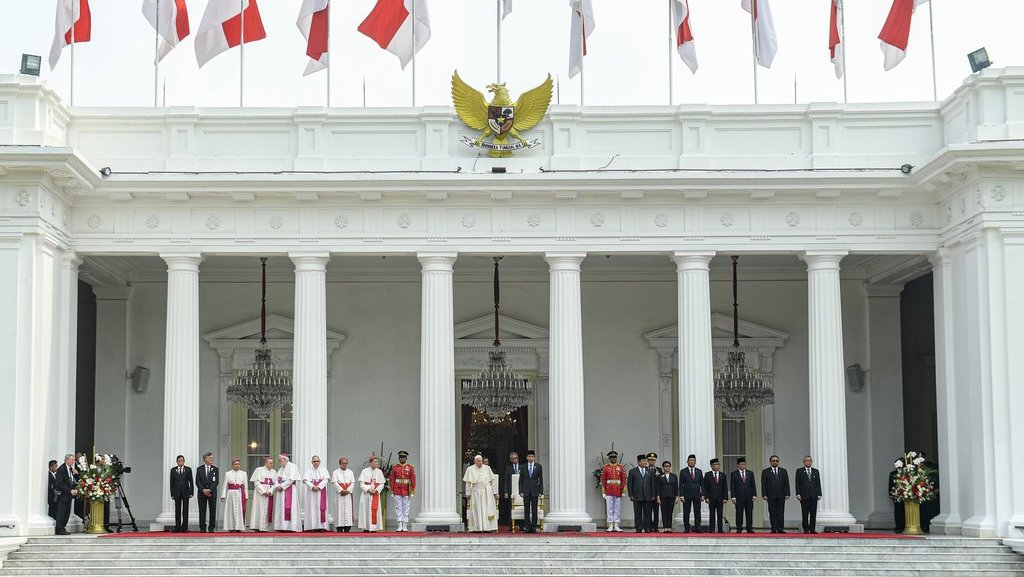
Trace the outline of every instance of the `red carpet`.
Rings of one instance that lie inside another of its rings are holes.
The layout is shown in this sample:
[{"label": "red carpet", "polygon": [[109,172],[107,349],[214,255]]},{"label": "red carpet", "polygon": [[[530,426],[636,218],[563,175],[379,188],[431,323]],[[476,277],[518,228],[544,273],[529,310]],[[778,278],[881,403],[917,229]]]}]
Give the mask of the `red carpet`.
[{"label": "red carpet", "polygon": [[355,532],[349,533],[338,533],[334,532],[314,533],[273,532],[259,533],[254,532],[232,533],[225,532],[207,533],[192,532],[186,533],[157,532],[119,533],[103,535],[99,538],[125,539],[140,538],[199,539],[213,539],[226,537],[265,538],[339,538],[406,537],[433,538],[455,538],[496,536],[521,538],[525,539],[550,537],[571,538],[602,537],[630,539],[650,538],[667,539],[710,538],[719,539],[820,539],[824,540],[851,539],[863,540],[868,539],[919,539],[923,537],[880,532],[856,533],[829,533],[807,534],[792,532],[781,534],[759,533],[750,534],[724,533],[715,534],[699,533],[638,533],[627,531],[616,533],[599,531],[591,533],[541,533],[529,534],[504,532],[495,534],[465,533],[382,532],[374,533]]}]

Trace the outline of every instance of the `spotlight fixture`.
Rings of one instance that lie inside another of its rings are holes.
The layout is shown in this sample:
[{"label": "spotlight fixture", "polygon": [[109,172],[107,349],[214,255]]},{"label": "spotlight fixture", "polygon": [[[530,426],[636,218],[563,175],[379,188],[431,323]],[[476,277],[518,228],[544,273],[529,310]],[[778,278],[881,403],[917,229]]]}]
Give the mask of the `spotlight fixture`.
[{"label": "spotlight fixture", "polygon": [[109,177],[112,173],[112,172],[110,167],[104,167],[99,170],[100,175],[104,177]]},{"label": "spotlight fixture", "polygon": [[967,55],[973,73],[977,73],[986,68],[990,67],[992,63],[989,58],[986,49],[983,47]]},{"label": "spotlight fixture", "polygon": [[37,55],[26,54],[22,54],[20,73],[24,75],[29,75],[38,77],[40,75],[41,65],[41,57]]},{"label": "spotlight fixture", "polygon": [[506,172],[506,167],[496,166],[491,167],[491,172],[495,174],[505,174]]},{"label": "spotlight fixture", "polygon": [[907,175],[911,174],[912,171],[914,167],[910,164],[903,164],[900,168],[900,169],[902,173]]}]

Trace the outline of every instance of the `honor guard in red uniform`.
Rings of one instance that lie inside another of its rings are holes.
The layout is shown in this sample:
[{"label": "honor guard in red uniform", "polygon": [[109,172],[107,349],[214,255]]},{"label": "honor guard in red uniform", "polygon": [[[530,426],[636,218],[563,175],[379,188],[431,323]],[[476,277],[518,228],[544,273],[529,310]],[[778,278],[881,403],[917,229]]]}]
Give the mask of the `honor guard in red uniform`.
[{"label": "honor guard in red uniform", "polygon": [[399,532],[408,531],[408,527],[410,508],[410,498],[415,495],[416,485],[416,477],[414,465],[407,463],[408,452],[403,450],[398,452],[399,463],[392,466],[388,481],[396,508],[396,520]]},{"label": "honor guard in red uniform", "polygon": [[618,463],[618,455],[616,451],[610,451],[607,455],[609,462],[601,469],[600,483],[603,495],[606,501],[607,521],[607,532],[621,532],[619,525],[621,520],[620,515],[621,498],[625,492],[627,473],[625,467]]}]

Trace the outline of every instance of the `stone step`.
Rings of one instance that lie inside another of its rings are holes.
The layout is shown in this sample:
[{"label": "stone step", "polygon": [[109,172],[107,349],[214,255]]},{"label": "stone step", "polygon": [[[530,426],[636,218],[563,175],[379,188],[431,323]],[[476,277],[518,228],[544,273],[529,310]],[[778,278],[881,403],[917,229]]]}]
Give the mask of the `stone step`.
[{"label": "stone step", "polygon": [[[715,576],[772,577],[805,577],[809,575],[828,577],[889,577],[896,575],[903,577],[948,577],[951,569],[918,569],[914,568],[860,569],[848,567],[833,568],[801,567],[794,569],[781,569],[761,566],[755,569],[741,568],[720,565],[715,567],[664,567],[644,568],[644,574],[689,577]],[[361,568],[351,571],[309,569],[308,573],[300,573],[303,568],[288,564],[264,573],[247,573],[232,571],[228,573],[206,573],[203,577],[232,576],[247,574],[283,575],[308,574],[320,577],[346,577],[372,575],[443,575],[447,577],[478,577],[482,574],[493,575],[524,575],[524,570],[521,566],[509,567],[463,567],[449,572],[441,573],[429,568],[396,569],[382,568],[372,571]],[[624,575],[637,573],[635,565],[623,569],[605,570],[599,567],[573,568],[529,568],[528,575],[559,577],[606,577],[610,575]],[[978,568],[959,570],[961,574],[984,577],[1021,577],[1021,571]],[[90,577],[121,577],[138,574],[131,570],[123,570],[119,567],[106,567],[103,572],[76,572],[75,576]],[[13,569],[0,572],[5,575],[52,577],[53,573],[39,569]],[[179,577],[195,574],[185,571],[164,570],[163,572],[145,572],[146,577]]]}]

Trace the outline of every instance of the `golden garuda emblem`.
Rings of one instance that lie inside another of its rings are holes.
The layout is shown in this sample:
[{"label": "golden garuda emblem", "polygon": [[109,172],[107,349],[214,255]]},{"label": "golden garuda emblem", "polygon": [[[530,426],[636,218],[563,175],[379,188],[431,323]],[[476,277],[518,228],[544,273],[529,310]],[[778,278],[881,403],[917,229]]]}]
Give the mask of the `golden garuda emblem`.
[{"label": "golden garuda emblem", "polygon": [[[553,84],[550,73],[542,84],[522,94],[516,102],[511,101],[505,83],[488,85],[487,90],[495,95],[489,103],[484,94],[465,83],[455,71],[452,78],[452,96],[455,109],[460,119],[469,127],[483,132],[476,140],[465,136],[461,142],[469,146],[487,149],[490,157],[511,157],[514,151],[539,146],[539,139],[527,140],[519,133],[532,129],[542,120],[548,109],[552,96]],[[493,137],[491,142],[484,142],[487,137]]]}]

